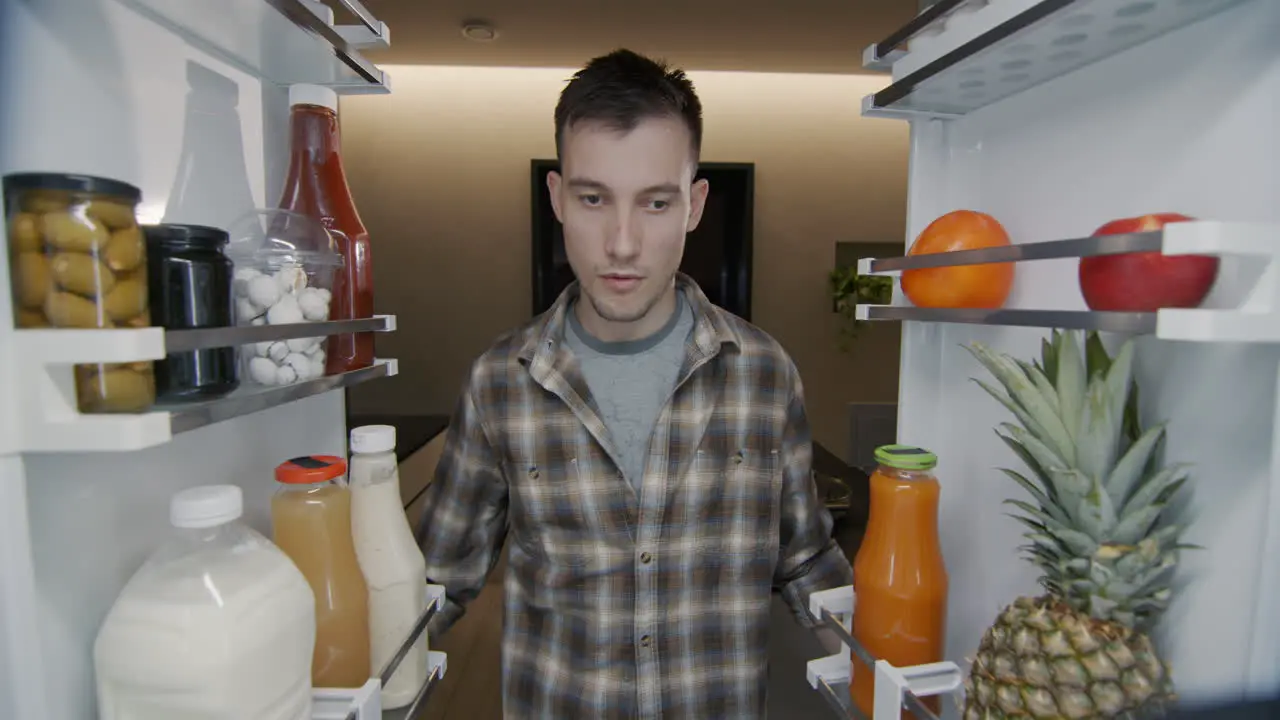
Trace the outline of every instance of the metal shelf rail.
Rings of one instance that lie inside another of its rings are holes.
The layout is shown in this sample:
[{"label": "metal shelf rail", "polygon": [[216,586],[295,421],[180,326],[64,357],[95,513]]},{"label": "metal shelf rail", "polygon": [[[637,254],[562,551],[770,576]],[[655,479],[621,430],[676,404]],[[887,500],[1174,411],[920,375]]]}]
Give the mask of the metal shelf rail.
[{"label": "metal shelf rail", "polygon": [[399,709],[383,710],[380,697],[381,689],[392,677],[405,657],[424,634],[430,621],[443,606],[445,591],[443,586],[427,585],[427,605],[396,652],[379,672],[360,688],[314,688],[311,720],[419,720],[424,716],[427,703],[433,691],[437,688],[447,669],[447,656],[444,652],[432,651],[428,652],[428,676],[409,705]]},{"label": "metal shelf rail", "polygon": [[899,720],[903,708],[912,712],[917,720],[938,720],[938,716],[923,704],[919,698],[960,692],[962,685],[961,668],[949,661],[906,667],[897,667],[884,660],[875,658],[851,635],[850,628],[855,599],[853,587],[847,586],[814,593],[810,598],[810,613],[826,627],[835,632],[844,645],[840,654],[810,661],[806,667],[809,684],[824,697],[838,717],[860,720],[868,720],[851,702],[848,689],[852,657],[856,657],[867,669],[875,672],[872,720]]},{"label": "metal shelf rail", "polygon": [[1175,222],[1153,231],[1018,244],[1008,246],[887,258],[861,258],[858,264],[858,274],[896,275],[902,271],[981,264],[1073,259],[1154,251],[1167,256],[1196,254],[1218,256],[1222,259],[1221,279],[1198,308],[1163,308],[1153,312],[1111,312],[1065,309],[1019,308],[928,308],[904,304],[882,305],[859,304],[854,308],[857,320],[935,322],[1074,329],[1154,335],[1160,339],[1201,342],[1280,342],[1280,249],[1275,241],[1280,234],[1280,226],[1273,223],[1209,221]]}]

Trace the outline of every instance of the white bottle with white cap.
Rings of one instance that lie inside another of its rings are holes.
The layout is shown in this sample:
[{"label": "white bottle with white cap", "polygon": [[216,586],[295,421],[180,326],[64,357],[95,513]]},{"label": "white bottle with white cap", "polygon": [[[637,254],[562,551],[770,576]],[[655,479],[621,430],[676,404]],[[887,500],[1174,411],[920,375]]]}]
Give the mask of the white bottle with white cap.
[{"label": "white bottle with white cap", "polygon": [[[395,428],[386,424],[355,427],[350,434],[349,482],[352,495],[352,533],[357,557],[369,591],[371,658],[374,672],[379,673],[408,637],[426,605],[426,579],[424,558],[409,525],[400,491]],[[428,644],[425,631],[407,654],[382,691],[382,706],[390,710],[410,704],[428,676]]]},{"label": "white bottle with white cap", "polygon": [[125,585],[100,628],[93,649],[100,720],[124,720],[141,717],[282,720],[310,720],[312,708],[311,664],[316,632],[314,595],[300,571],[275,545],[240,521],[244,502],[238,485],[199,486],[177,493],[170,501],[170,523],[177,531],[153,553]]}]

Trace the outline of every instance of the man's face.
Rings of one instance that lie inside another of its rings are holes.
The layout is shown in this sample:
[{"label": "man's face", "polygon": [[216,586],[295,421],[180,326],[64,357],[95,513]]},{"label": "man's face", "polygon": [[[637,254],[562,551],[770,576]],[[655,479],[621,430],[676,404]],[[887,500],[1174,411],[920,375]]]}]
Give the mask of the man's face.
[{"label": "man's face", "polygon": [[667,293],[681,262],[686,234],[697,227],[707,194],[707,181],[692,182],[695,169],[691,133],[679,118],[658,117],[642,120],[631,132],[621,132],[601,123],[583,121],[565,130],[561,144],[561,173],[547,176],[554,213],[563,225],[567,257],[591,310],[603,320],[614,323],[635,323],[645,318]]}]

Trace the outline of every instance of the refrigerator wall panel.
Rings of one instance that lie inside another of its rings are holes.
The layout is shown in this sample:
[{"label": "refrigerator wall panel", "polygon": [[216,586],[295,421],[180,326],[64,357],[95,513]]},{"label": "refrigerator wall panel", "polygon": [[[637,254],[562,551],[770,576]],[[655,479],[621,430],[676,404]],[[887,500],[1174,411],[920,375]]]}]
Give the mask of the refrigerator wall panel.
[{"label": "refrigerator wall panel", "polygon": [[[142,222],[201,222],[225,227],[240,213],[275,201],[287,156],[287,91],[224,65],[128,7],[108,0],[3,0],[0,29],[0,173],[39,170],[96,174],[128,181],[143,189]],[[167,499],[178,490],[198,484],[233,482],[246,489],[246,517],[259,531],[269,531],[267,512],[273,466],[289,457],[310,453],[345,454],[343,399],[332,393],[182,435],[169,444],[139,453],[12,456],[0,441],[0,492],[7,507],[0,552],[0,715],[17,720],[94,717],[91,648],[99,623],[125,581],[167,531]],[[9,356],[12,332],[7,261],[0,252],[0,362]],[[22,420],[13,408],[4,408],[0,430]],[[30,521],[29,538],[21,522]]]},{"label": "refrigerator wall panel", "polygon": [[[908,235],[912,239],[936,216],[961,207],[991,212],[1020,243],[1088,235],[1108,219],[1169,210],[1204,218],[1280,222],[1280,149],[1276,130],[1280,122],[1280,3],[1256,0],[953,121],[915,120],[913,130]],[[1280,598],[1273,593],[1280,563],[1262,556],[1261,544],[1279,518],[1267,503],[1280,503],[1280,479],[1271,470],[1278,348],[1238,344],[1202,345],[1142,340],[1137,371],[1146,422],[1169,419],[1167,460],[1195,463],[1187,512],[1192,524],[1186,540],[1205,548],[1183,553],[1176,599],[1159,636],[1183,697],[1193,701],[1276,687],[1280,676],[1274,648],[1280,643]],[[958,663],[973,654],[982,631],[1014,596],[1037,592],[1034,569],[1014,559],[1021,531],[999,503],[1022,492],[993,468],[1020,466],[992,429],[1012,417],[969,379],[986,373],[960,345],[977,340],[1025,359],[1036,357],[1046,330],[910,323],[904,332],[899,441],[927,446],[938,453],[944,490],[941,522],[952,581],[947,656]],[[1084,310],[1073,260],[1020,263],[1009,307]],[[1224,264],[1220,285],[1243,277]]]},{"label": "refrigerator wall panel", "polygon": [[22,456],[0,454],[0,717],[20,719],[51,717],[46,710],[40,628],[32,620],[38,616],[38,603],[31,553],[31,540],[28,531],[27,497]]}]

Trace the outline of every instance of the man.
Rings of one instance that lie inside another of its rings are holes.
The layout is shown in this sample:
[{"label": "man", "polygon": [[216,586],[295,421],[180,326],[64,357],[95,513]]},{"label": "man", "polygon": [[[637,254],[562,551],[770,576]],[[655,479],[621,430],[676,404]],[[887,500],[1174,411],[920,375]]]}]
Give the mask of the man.
[{"label": "man", "polygon": [[556,720],[584,718],[751,719],[765,716],[770,590],[779,587],[801,623],[812,624],[805,608],[810,592],[852,583],[850,563],[830,538],[831,518],[819,500],[810,474],[811,442],[798,370],[777,342],[759,329],[711,304],[692,280],[678,271],[687,234],[698,225],[708,190],[706,180],[694,180],[702,138],[701,104],[685,74],[623,49],[591,61],[564,89],[554,114],[560,170],[547,180],[576,280],[546,313],[498,341],[472,365],[418,529],[430,579],[447,587],[447,606],[431,630],[439,633],[455,621],[478,592],[509,538],[503,645],[503,689],[505,717]]}]

